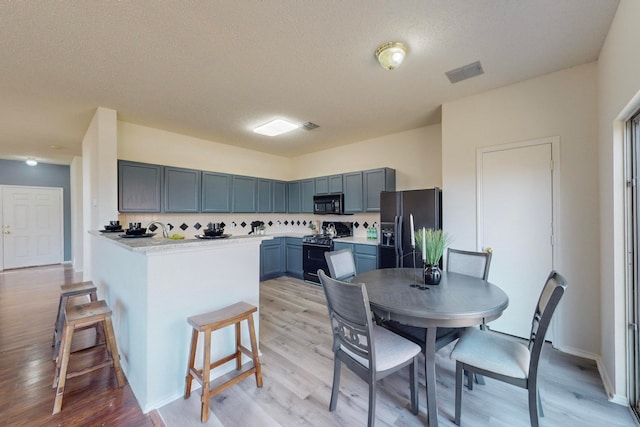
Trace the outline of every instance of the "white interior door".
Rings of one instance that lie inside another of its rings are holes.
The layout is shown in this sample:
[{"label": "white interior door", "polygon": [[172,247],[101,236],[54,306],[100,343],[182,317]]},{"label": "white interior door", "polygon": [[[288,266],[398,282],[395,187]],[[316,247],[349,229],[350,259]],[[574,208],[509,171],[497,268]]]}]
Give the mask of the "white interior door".
[{"label": "white interior door", "polygon": [[[525,338],[529,337],[533,313],[542,287],[553,266],[553,189],[552,142],[543,143],[511,145],[504,148],[487,149],[478,153],[478,216],[479,243],[482,249],[491,248],[493,252],[489,280],[504,290],[509,298],[509,306],[500,318],[490,323],[490,329]],[[550,329],[548,339],[552,339]]]},{"label": "white interior door", "polygon": [[3,261],[5,269],[61,263],[63,259],[63,229],[62,188],[30,187],[7,186],[2,188],[3,250]]}]

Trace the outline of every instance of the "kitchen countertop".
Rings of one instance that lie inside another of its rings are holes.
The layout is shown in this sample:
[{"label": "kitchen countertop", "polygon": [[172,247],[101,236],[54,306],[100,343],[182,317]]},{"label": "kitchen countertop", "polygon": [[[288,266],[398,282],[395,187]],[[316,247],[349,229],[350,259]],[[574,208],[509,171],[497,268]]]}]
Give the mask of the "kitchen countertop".
[{"label": "kitchen countertop", "polygon": [[377,246],[379,243],[379,239],[371,239],[364,237],[358,237],[352,236],[350,237],[336,238],[333,240],[346,243],[362,244],[373,245]]},{"label": "kitchen countertop", "polygon": [[269,240],[275,237],[274,235],[233,235],[227,238],[213,239],[206,239],[188,238],[177,240],[162,237],[162,233],[156,233],[153,237],[130,238],[123,238],[119,235],[125,233],[102,233],[98,231],[89,231],[91,235],[103,237],[122,247],[135,252],[143,252],[147,253],[156,252],[165,252],[173,250],[187,249],[208,248],[220,246],[243,244],[249,243],[255,241]]}]

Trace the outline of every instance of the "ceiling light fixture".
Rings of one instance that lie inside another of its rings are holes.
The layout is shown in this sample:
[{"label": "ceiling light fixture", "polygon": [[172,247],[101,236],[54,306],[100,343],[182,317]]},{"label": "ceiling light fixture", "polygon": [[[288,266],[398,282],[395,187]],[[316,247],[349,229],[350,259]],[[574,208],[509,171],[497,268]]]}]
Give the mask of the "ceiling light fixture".
[{"label": "ceiling light fixture", "polygon": [[392,70],[399,66],[403,61],[407,52],[406,46],[400,42],[386,42],[378,47],[375,53],[375,55],[379,62],[385,69]]},{"label": "ceiling light fixture", "polygon": [[299,129],[300,125],[281,119],[275,119],[255,128],[252,132],[268,136],[275,136],[280,135],[295,129]]},{"label": "ceiling light fixture", "polygon": [[38,163],[36,159],[32,157],[29,157],[26,161],[25,163],[30,166],[36,166]]}]

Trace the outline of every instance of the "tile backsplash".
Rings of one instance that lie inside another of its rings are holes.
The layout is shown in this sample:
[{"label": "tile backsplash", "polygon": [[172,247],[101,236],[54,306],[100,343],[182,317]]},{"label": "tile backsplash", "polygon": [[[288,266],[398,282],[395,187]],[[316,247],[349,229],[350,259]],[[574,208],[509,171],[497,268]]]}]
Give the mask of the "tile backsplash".
[{"label": "tile backsplash", "polygon": [[224,223],[225,234],[242,235],[251,232],[251,221],[263,221],[265,226],[265,234],[290,233],[312,234],[313,232],[309,227],[309,223],[316,224],[325,221],[333,221],[354,222],[354,236],[367,238],[367,227],[379,225],[379,214],[373,213],[346,215],[283,214],[231,214],[120,214],[118,218],[123,227],[127,229],[129,222],[140,222],[144,228],[152,221],[158,221],[170,226],[170,234],[177,233],[190,237],[201,233],[201,228],[206,227],[209,222]]}]

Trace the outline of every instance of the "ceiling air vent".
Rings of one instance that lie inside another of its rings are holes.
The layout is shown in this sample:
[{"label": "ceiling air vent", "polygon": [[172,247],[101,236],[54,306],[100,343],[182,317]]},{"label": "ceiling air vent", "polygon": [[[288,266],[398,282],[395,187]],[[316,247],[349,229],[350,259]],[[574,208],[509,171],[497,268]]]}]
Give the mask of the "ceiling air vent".
[{"label": "ceiling air vent", "polygon": [[483,74],[485,73],[479,60],[475,62],[455,69],[449,71],[445,73],[448,78],[452,84]]},{"label": "ceiling air vent", "polygon": [[319,127],[317,124],[310,122],[306,122],[302,124],[302,128],[303,128],[308,131],[312,130]]}]

